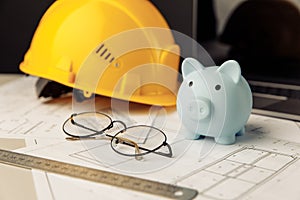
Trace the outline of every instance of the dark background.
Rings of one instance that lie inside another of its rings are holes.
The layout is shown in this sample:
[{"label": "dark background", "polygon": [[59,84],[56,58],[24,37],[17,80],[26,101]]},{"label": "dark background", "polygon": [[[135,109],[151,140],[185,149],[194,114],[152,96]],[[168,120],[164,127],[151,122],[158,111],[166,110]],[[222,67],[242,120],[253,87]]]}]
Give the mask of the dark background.
[{"label": "dark background", "polygon": [[[269,79],[270,82],[275,77],[283,82],[294,83],[300,84],[300,17],[299,10],[288,9],[290,5],[284,5],[284,1],[264,0],[248,0],[242,11],[236,13],[236,17],[232,22],[230,28],[225,29],[226,33],[217,35],[216,30],[218,23],[215,16],[213,0],[150,0],[159,9],[166,19],[169,24],[171,29],[187,34],[197,40],[208,52],[212,57],[217,65],[228,59],[236,59],[241,65],[245,78]],[[19,69],[19,65],[29,47],[32,37],[40,19],[47,9],[55,0],[0,0],[0,24],[1,28],[0,37],[0,73],[20,73]],[[193,10],[197,9],[197,27],[196,34],[193,34],[192,23]],[[224,52],[219,43],[231,46],[228,52]],[[197,8],[194,7],[196,1]]]},{"label": "dark background", "polygon": [[0,0],[0,25],[1,29],[0,36],[0,44],[1,48],[0,55],[0,72],[13,73],[19,73],[19,64],[23,59],[25,53],[29,47],[31,39],[37,26],[40,19],[48,7],[52,4],[53,0],[39,0],[41,1],[33,0]]},{"label": "dark background", "polygon": [[[47,9],[55,0],[0,0],[0,24],[1,28],[0,37],[0,43],[1,47],[0,56],[0,73],[20,73],[19,66],[20,62],[22,62],[24,55],[28,49],[35,30],[42,16]],[[168,22],[171,28],[175,30],[186,34],[192,37],[192,12],[193,0],[152,0],[152,1],[162,13]],[[199,22],[207,24],[207,28],[206,31],[201,31],[199,37],[201,41],[215,36],[214,16],[212,14],[212,7],[211,0],[202,0],[198,2],[200,10],[199,18]]]}]

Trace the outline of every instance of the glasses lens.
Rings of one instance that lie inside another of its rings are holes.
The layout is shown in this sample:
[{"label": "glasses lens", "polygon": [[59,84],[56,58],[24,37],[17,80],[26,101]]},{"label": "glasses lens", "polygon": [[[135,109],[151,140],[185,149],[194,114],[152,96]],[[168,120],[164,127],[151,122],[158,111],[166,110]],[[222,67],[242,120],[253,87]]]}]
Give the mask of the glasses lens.
[{"label": "glasses lens", "polygon": [[101,113],[91,112],[92,113],[87,113],[73,114],[65,123],[63,127],[65,132],[71,135],[73,135],[81,137],[89,136],[97,134],[100,134],[97,132],[101,132],[101,131],[106,129],[111,125],[112,121],[110,117],[106,115]]},{"label": "glasses lens", "polygon": [[150,153],[158,149],[163,143],[166,139],[166,137],[162,131],[154,127],[141,125],[139,126],[133,126],[123,130],[118,133],[113,137],[111,145],[114,150],[118,153],[123,155],[130,156],[144,155],[148,153]]}]

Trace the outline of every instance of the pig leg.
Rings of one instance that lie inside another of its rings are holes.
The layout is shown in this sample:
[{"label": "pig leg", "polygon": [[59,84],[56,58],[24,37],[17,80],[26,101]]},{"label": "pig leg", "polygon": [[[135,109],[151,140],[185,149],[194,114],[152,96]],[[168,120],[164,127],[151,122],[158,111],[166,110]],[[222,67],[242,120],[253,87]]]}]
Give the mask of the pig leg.
[{"label": "pig leg", "polygon": [[240,136],[244,135],[245,131],[245,127],[243,125],[243,128],[238,132],[234,135],[227,136],[223,136],[216,138],[215,139],[216,143],[223,144],[231,144],[235,143],[236,140],[235,136]]},{"label": "pig leg", "polygon": [[245,134],[245,128],[244,125],[240,131],[236,133],[236,136],[241,136]]},{"label": "pig leg", "polygon": [[221,144],[225,144],[227,145],[235,143],[236,139],[235,134],[231,134],[231,135],[216,137],[214,138],[216,143]]},{"label": "pig leg", "polygon": [[190,131],[186,131],[185,134],[185,138],[188,139],[192,140],[196,140],[201,138],[201,135],[197,134],[195,134],[195,133]]}]

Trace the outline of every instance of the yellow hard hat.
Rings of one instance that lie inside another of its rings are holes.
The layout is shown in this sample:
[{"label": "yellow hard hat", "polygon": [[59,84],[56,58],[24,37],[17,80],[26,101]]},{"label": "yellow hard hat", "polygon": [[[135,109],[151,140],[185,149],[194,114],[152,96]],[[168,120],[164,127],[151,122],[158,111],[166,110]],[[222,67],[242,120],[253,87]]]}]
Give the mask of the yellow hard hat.
[{"label": "yellow hard hat", "polygon": [[176,104],[177,73],[165,74],[171,71],[177,71],[179,63],[179,46],[175,44],[172,32],[164,18],[154,6],[147,0],[57,0],[50,7],[43,16],[33,37],[30,47],[25,56],[24,61],[20,64],[20,68],[23,72],[62,84],[69,87],[81,90],[85,93],[94,93],[107,96],[111,96],[140,103],[170,106]]}]

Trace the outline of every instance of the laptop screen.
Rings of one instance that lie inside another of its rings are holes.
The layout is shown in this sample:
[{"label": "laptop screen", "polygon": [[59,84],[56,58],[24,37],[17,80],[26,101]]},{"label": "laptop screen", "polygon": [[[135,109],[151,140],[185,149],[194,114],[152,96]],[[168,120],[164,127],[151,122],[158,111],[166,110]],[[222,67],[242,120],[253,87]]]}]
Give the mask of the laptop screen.
[{"label": "laptop screen", "polygon": [[300,121],[300,21],[300,0],[279,1],[261,0],[238,0],[227,2],[220,0],[214,0],[216,15],[219,23],[217,29],[219,37],[219,41],[230,46],[227,53],[228,59],[235,59],[240,63],[244,77],[248,80],[253,93],[254,107],[252,112]]},{"label": "laptop screen", "polygon": [[300,0],[279,1],[261,0],[204,0],[200,1],[192,0],[188,1],[176,0],[152,0],[153,4],[157,6],[168,22],[172,29],[183,33],[197,40],[208,52],[218,66],[228,59],[232,59],[236,60],[240,63],[243,75],[249,83],[252,90],[254,103],[252,112],[300,121],[300,16],[299,12],[300,6]]}]

